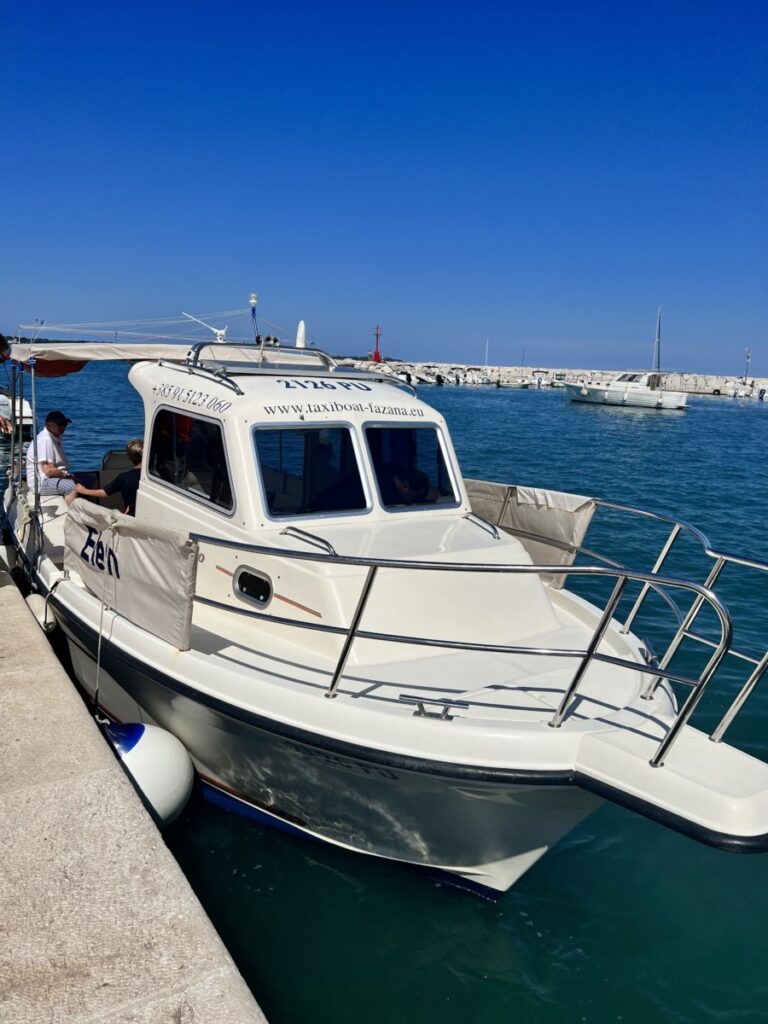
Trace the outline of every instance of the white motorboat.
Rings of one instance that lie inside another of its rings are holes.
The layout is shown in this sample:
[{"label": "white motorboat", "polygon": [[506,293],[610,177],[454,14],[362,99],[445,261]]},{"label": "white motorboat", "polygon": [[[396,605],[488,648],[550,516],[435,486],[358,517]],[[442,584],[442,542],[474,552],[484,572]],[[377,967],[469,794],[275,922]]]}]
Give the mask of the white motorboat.
[{"label": "white motorboat", "polygon": [[[77,678],[91,700],[113,720],[140,720],[162,726],[184,742],[208,795],[296,832],[364,853],[444,872],[487,889],[503,890],[606,798],[714,846],[737,850],[768,850],[768,765],[723,742],[724,732],[768,666],[768,661],[732,649],[730,616],[713,589],[723,567],[768,571],[765,563],[715,552],[700,532],[667,517],[588,497],[463,479],[444,418],[392,377],[350,370],[318,350],[236,343],[112,345],[74,343],[14,346],[14,358],[28,366],[119,359],[132,364],[128,378],[145,405],[145,450],[135,518],[87,501],[40,496],[12,467],[4,499],[6,554],[44,599],[67,640]],[[589,552],[583,540],[594,515],[608,513],[671,530],[650,572],[632,569]],[[729,652],[751,663],[753,672],[711,736],[694,728],[690,719]],[[680,535],[699,542],[712,567],[704,585],[662,574],[665,561]],[[670,614],[664,646],[654,657],[649,634],[633,631],[652,599]],[[693,675],[677,657],[688,644],[704,644],[707,662]],[[609,585],[601,596],[575,593],[583,583]],[[718,627],[704,637],[696,630],[702,612]],[[100,478],[115,470],[109,456]]]},{"label": "white motorboat", "polygon": [[687,395],[682,392],[664,389],[664,377],[661,372],[661,327],[662,307],[658,308],[657,314],[653,363],[654,369],[648,372],[642,371],[623,372],[607,384],[600,384],[584,382],[568,383],[564,385],[570,400],[594,404],[667,410],[680,410],[685,408],[687,403]]},{"label": "white motorboat", "polygon": [[[27,435],[31,432],[33,425],[32,409],[27,400],[22,397],[16,399],[20,406],[15,418],[10,395],[7,388],[0,388],[0,415],[12,421],[15,421],[18,427],[19,423],[24,434]],[[1,434],[0,437],[6,436]]]},{"label": "white motorboat", "polygon": [[653,409],[676,410],[685,409],[687,402],[687,394],[663,389],[663,377],[659,372],[624,372],[606,384],[564,382],[564,388],[572,401],[604,405],[646,408]]}]

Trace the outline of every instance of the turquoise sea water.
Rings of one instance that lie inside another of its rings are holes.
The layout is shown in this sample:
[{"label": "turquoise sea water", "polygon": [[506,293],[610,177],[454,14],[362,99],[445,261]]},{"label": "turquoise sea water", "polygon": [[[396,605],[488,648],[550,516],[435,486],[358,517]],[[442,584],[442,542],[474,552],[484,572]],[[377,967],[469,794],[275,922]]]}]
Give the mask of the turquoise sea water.
[{"label": "turquoise sea water", "polygon": [[[563,1022],[768,1022],[768,855],[738,856],[707,848],[615,806],[605,805],[562,841],[497,902],[488,902],[447,886],[407,867],[364,857],[269,830],[195,800],[165,837],[272,1024],[361,1024],[470,1024],[559,1024]],[[535,485],[625,501],[677,515],[704,529],[715,546],[768,559],[768,403],[693,398],[684,414],[570,405],[560,391],[424,388],[422,397],[446,414],[465,476]],[[82,469],[94,466],[105,447],[118,447],[142,430],[141,405],[117,368],[87,369],[70,380],[39,382],[40,408],[61,408],[75,420],[65,439],[73,462]],[[768,644],[768,583],[754,574],[724,584],[726,601],[737,619],[751,621],[739,630],[740,641],[761,653]],[[731,735],[768,760],[768,688],[755,696]],[[601,530],[606,543],[634,547],[638,568],[651,568],[647,530],[634,539],[609,521]],[[691,567],[703,565],[691,545]]]}]

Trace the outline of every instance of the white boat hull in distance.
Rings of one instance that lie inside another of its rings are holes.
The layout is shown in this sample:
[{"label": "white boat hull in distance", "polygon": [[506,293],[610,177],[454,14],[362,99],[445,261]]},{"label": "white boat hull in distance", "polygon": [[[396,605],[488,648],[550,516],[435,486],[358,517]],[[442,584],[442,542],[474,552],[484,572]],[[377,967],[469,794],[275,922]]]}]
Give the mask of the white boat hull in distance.
[{"label": "white boat hull in distance", "polygon": [[[31,433],[33,429],[34,424],[31,407],[27,401],[23,399],[20,409],[17,404],[17,412],[16,419],[24,433]],[[13,420],[13,410],[11,400],[8,395],[0,391],[0,415],[9,420]]]},{"label": "white boat hull in distance", "polygon": [[680,392],[618,386],[613,382],[608,385],[566,383],[564,386],[571,401],[592,404],[613,406],[668,410],[683,410],[687,403],[687,394]]}]

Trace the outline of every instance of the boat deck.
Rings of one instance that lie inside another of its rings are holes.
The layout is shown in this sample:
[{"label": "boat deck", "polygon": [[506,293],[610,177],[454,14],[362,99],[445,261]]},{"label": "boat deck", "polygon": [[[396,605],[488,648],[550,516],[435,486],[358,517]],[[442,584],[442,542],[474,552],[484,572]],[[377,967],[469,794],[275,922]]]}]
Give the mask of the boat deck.
[{"label": "boat deck", "polygon": [[[364,701],[366,706],[410,716],[448,714],[465,720],[536,724],[550,722],[580,662],[579,655],[532,654],[446,649],[358,638],[340,682],[338,694]],[[194,610],[192,649],[206,664],[199,683],[210,677],[212,656],[222,669],[250,669],[261,690],[268,686],[294,689],[305,694],[328,691],[337,665],[337,655],[330,656],[313,647],[311,633],[294,626],[260,629],[260,624],[216,608],[197,605]],[[593,660],[566,715],[569,723],[604,721],[637,700],[643,683],[640,672]],[[574,621],[537,635],[527,644],[525,638],[516,637],[516,644],[548,651],[584,652],[593,632],[588,626]],[[63,566],[66,505],[62,498],[48,496],[41,501],[45,531],[45,552],[59,569]],[[610,631],[598,650],[626,658],[626,637],[613,638]],[[345,638],[338,636],[339,653]]]}]

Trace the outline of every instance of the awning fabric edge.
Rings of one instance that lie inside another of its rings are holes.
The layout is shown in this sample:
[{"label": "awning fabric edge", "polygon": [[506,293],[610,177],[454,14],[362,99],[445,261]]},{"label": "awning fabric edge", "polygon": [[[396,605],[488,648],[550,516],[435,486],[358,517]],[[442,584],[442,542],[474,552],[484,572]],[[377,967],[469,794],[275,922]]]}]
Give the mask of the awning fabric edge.
[{"label": "awning fabric edge", "polygon": [[111,343],[63,342],[61,343],[24,343],[12,345],[11,357],[19,362],[28,363],[31,358],[44,362],[59,361],[87,362],[96,361],[152,361],[163,360],[184,362],[190,349],[188,343]]}]

